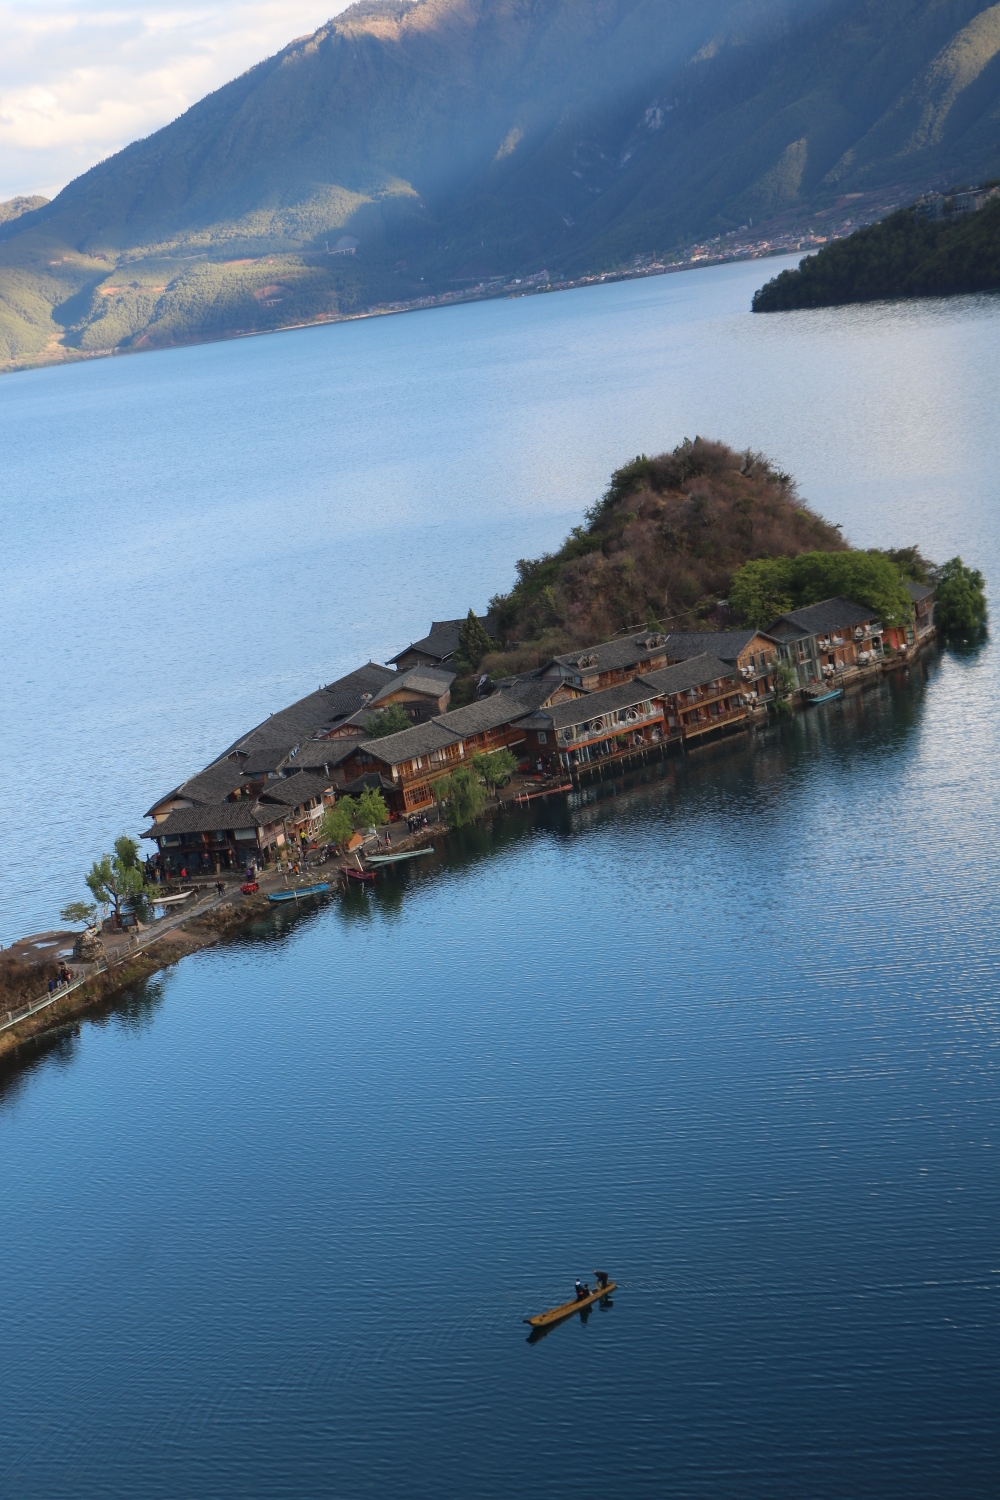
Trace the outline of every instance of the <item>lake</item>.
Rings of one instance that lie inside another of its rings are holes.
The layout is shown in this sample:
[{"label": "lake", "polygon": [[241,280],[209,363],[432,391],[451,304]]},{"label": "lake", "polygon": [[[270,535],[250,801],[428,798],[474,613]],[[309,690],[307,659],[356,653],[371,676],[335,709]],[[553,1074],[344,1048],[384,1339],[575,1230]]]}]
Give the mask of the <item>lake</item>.
[{"label": "lake", "polygon": [[[944,649],[864,692],[550,807],[468,832],[375,888],[262,923],[227,951],[199,953],[0,1074],[0,1199],[8,1290],[0,1317],[0,1484],[12,1496],[584,1495],[985,1495],[995,1492],[1000,1344],[997,1165],[1000,1112],[1000,722],[996,649]],[[749,295],[773,266],[741,265],[520,301],[503,301],[34,373],[1,381],[5,796],[0,801],[2,941],[49,926],[92,858],[162,792],[271,710],[510,586],[515,559],[556,545],[622,461],[701,433],[766,450],[858,545],[919,545],[999,574],[998,298],[750,317]],[[612,1304],[528,1344],[521,1318],[562,1300],[600,1265],[620,1282]]]}]

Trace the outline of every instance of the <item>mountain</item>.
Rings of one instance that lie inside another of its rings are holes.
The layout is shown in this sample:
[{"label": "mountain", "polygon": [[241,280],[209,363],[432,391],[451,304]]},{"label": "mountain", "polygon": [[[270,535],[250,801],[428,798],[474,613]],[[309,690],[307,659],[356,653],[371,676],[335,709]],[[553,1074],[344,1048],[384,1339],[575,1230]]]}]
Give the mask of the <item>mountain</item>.
[{"label": "mountain", "polygon": [[977,212],[951,217],[927,218],[910,208],[824,247],[818,254],[806,257],[796,270],[783,272],[756,292],[752,310],[762,312],[846,304],[889,298],[949,295],[1000,289],[1000,198],[994,198]]},{"label": "mountain", "polygon": [[855,193],[916,191],[940,180],[978,178],[999,163],[1000,7],[960,0],[365,0],[206,98],[170,125],[93,168],[48,202],[0,224],[0,362],[199,340],[315,319],[546,268],[571,276],[783,213],[819,213]]}]

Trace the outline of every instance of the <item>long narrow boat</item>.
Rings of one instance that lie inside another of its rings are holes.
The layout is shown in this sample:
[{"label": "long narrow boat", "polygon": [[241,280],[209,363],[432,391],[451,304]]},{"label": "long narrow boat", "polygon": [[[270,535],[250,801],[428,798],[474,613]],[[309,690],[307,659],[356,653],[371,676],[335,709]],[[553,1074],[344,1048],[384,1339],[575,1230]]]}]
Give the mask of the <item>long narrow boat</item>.
[{"label": "long narrow boat", "polygon": [[532,1317],[527,1317],[522,1320],[536,1330],[549,1327],[567,1318],[613,1292],[616,1288],[616,1283],[609,1281],[602,1285],[600,1283],[595,1289],[583,1298],[575,1298],[569,1302]]},{"label": "long narrow boat", "polygon": [[425,856],[434,853],[433,845],[420,849],[389,854],[365,856],[369,865],[385,865]]},{"label": "long narrow boat", "polygon": [[807,702],[811,705],[816,705],[836,699],[843,696],[843,688],[836,688],[825,692],[812,694],[807,694]]},{"label": "long narrow boat", "polygon": [[345,865],[340,867],[340,873],[347,881],[362,884],[375,884],[375,871]]},{"label": "long narrow boat", "polygon": [[188,899],[194,892],[193,888],[171,895],[161,895],[155,894],[155,887],[154,892],[149,898],[153,905],[166,906],[178,904]]},{"label": "long narrow boat", "polygon": [[328,883],[317,883],[306,887],[294,888],[289,890],[270,893],[268,898],[270,902],[275,903],[294,901],[328,892],[330,888]]}]

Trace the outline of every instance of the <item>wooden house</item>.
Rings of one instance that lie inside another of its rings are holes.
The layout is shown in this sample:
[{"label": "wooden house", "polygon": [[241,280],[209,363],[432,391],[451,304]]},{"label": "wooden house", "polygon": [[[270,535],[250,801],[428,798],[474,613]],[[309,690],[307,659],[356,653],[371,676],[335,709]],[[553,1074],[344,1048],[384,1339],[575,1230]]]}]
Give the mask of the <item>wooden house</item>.
[{"label": "wooden house", "polygon": [[735,668],[745,696],[753,707],[774,699],[775,675],[780,644],[762,631],[746,629],[730,631],[671,633],[667,642],[668,664],[708,654]]},{"label": "wooden house", "polygon": [[663,739],[663,713],[645,678],[639,678],[598,692],[590,693],[536,710],[519,721],[531,762],[549,772],[557,766],[577,776],[586,766],[632,757]]},{"label": "wooden house", "polygon": [[883,659],[883,627],[876,610],[838,597],[784,614],[768,627],[767,634],[779,642],[779,655],[795,672],[800,687],[835,677],[838,673]]},{"label": "wooden house", "polygon": [[661,706],[665,738],[691,741],[717,731],[743,727],[749,722],[749,710],[742,682],[734,666],[706,653],[645,676],[642,680]]},{"label": "wooden house", "polygon": [[634,636],[627,636],[584,649],[558,655],[541,670],[546,678],[562,679],[587,692],[600,691],[662,667],[668,664],[667,636],[657,632],[647,632]]}]

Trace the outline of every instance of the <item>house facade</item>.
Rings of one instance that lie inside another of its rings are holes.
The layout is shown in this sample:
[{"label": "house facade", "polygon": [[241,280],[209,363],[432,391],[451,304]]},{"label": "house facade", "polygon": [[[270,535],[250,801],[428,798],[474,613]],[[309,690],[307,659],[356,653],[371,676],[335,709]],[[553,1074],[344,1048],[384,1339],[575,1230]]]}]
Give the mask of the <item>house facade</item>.
[{"label": "house facade", "polygon": [[661,705],[664,722],[664,735],[669,740],[695,741],[713,732],[745,727],[749,722],[749,708],[743,684],[734,666],[707,653],[647,675],[643,680]]},{"label": "house facade", "polygon": [[778,642],[779,657],[793,669],[800,689],[833,678],[839,673],[857,666],[866,666],[883,658],[883,626],[875,610],[838,597],[782,615],[765,633]]},{"label": "house facade", "polygon": [[779,657],[779,642],[761,631],[748,629],[739,631],[671,633],[667,643],[668,659],[671,663],[690,659],[703,654],[708,654],[735,668],[745,697],[751,706],[761,706],[774,698],[776,668]]},{"label": "house facade", "polygon": [[564,680],[578,688],[590,692],[601,691],[667,665],[669,660],[667,649],[668,636],[657,632],[647,632],[634,636],[628,636],[582,650],[565,653],[552,659],[541,671],[545,678]]}]

